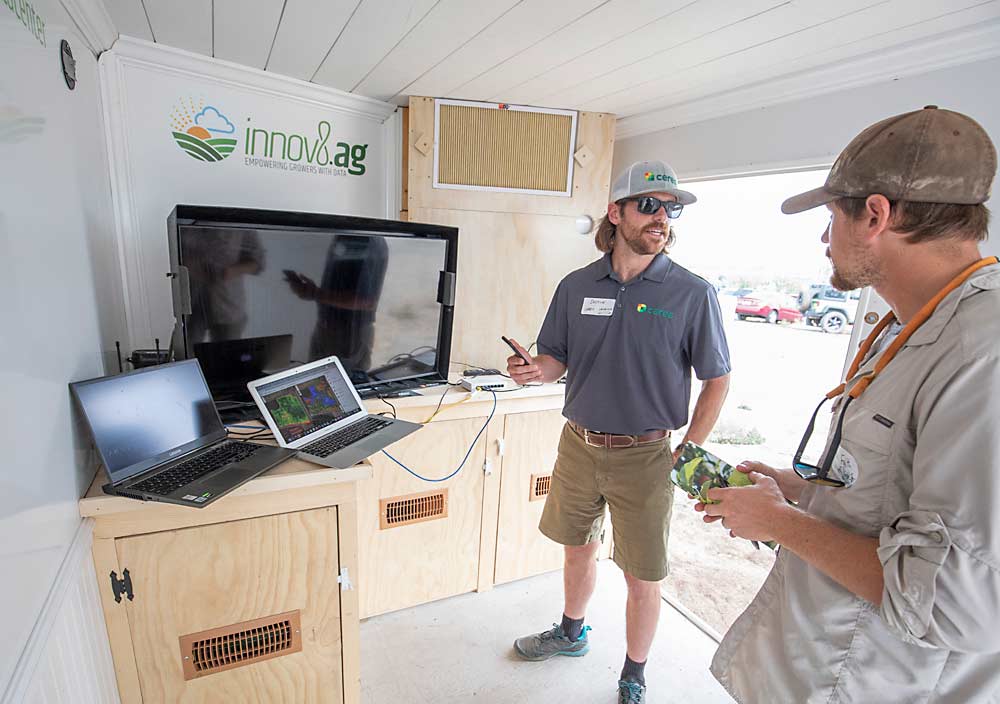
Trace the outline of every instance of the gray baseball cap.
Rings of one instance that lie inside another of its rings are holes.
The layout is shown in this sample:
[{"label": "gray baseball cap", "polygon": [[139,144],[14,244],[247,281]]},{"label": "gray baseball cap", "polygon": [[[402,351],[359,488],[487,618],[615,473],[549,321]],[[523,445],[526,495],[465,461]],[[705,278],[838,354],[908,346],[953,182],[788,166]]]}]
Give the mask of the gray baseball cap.
[{"label": "gray baseball cap", "polygon": [[665,192],[674,195],[681,204],[689,205],[697,201],[696,196],[689,192],[679,189],[676,175],[673,169],[663,161],[640,161],[634,163],[622,171],[614,181],[609,202],[616,202],[622,199],[643,194],[657,192]]},{"label": "gray baseball cap", "polygon": [[789,198],[781,206],[782,212],[789,214],[801,212],[846,197],[864,198],[877,193],[891,200],[953,204],[980,204],[989,199],[992,182],[997,169],[997,152],[985,130],[973,119],[963,114],[931,105],[920,110],[893,116],[872,125],[855,137],[837,158],[823,186]]}]

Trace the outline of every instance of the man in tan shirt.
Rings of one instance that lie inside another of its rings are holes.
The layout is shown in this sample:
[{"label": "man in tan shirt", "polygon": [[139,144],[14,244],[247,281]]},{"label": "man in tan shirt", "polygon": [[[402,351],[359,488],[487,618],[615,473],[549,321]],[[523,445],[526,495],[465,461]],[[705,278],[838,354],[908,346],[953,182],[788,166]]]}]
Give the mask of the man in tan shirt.
[{"label": "man in tan shirt", "polygon": [[832,284],[845,291],[871,285],[893,308],[860,349],[845,381],[822,400],[833,400],[828,441],[819,460],[802,456],[814,422],[810,422],[790,470],[744,462],[754,486],[710,490],[708,496],[719,503],[695,505],[737,537],[780,542],[781,546],[774,568],[755,599],[726,635],[712,663],[712,673],[739,702],[1000,702],[1000,324],[1000,268],[995,257],[983,258],[978,246],[988,233],[989,213],[985,206],[997,167],[996,149],[981,126],[964,115],[931,106],[874,124],[856,137],[839,157],[823,187],[786,200],[783,211],[791,214],[825,204],[832,218],[823,238],[833,265]]}]

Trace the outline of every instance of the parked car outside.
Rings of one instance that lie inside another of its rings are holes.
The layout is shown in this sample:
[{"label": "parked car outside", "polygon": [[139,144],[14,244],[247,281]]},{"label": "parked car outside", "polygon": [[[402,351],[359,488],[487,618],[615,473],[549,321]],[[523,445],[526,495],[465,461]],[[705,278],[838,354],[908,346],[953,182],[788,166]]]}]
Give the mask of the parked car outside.
[{"label": "parked car outside", "polygon": [[737,299],[735,311],[738,319],[759,318],[775,324],[780,322],[795,323],[802,320],[803,316],[789,296],[775,292],[753,291],[741,296]]},{"label": "parked car outside", "polygon": [[820,327],[823,331],[834,334],[844,332],[854,323],[856,316],[861,294],[860,290],[846,292],[840,291],[831,286],[825,286],[813,296],[810,306],[805,314],[806,324]]}]

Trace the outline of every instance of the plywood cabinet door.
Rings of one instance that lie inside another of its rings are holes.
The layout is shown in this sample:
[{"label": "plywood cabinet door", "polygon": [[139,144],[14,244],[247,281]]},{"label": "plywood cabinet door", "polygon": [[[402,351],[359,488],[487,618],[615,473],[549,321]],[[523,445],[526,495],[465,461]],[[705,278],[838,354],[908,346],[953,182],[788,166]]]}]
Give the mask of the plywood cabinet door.
[{"label": "plywood cabinet door", "polygon": [[[555,462],[559,440],[565,421],[560,410],[507,414],[505,421],[495,575],[494,580],[498,584],[561,568],[563,564],[563,547],[543,535],[537,528],[545,502],[548,484]],[[609,525],[605,519],[605,543],[602,547],[601,557],[606,557],[610,534]]]},{"label": "plywood cabinet door", "polygon": [[[143,535],[115,540],[120,567],[129,569],[135,600],[123,600],[128,616],[143,702],[259,702],[264,703],[343,702],[343,685],[337,508],[331,507]],[[185,680],[180,638],[185,635],[297,611],[300,621],[301,651]]]},{"label": "plywood cabinet door", "polygon": [[428,479],[442,478],[453,472],[468,454],[464,467],[452,478],[442,482],[428,482],[418,479],[381,453],[370,457],[374,472],[373,479],[358,485],[359,565],[358,584],[362,618],[476,590],[478,581],[487,433],[482,434],[470,452],[470,446],[487,419],[474,417],[433,422],[388,448],[390,455]]}]

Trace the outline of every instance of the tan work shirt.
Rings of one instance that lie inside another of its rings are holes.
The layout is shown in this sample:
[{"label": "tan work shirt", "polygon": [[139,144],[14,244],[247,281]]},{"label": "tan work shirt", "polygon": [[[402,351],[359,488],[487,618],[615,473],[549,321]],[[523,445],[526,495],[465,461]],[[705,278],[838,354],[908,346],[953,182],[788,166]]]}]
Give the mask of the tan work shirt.
[{"label": "tan work shirt", "polygon": [[[787,550],[780,550],[775,565],[757,596],[726,635],[713,661],[712,672],[733,697],[744,703],[880,702],[963,703],[1000,701],[1000,264],[985,267],[946,297],[866,391],[847,406],[841,447],[831,472],[849,483],[844,489],[811,485],[801,494],[801,509],[855,533],[878,538],[884,577],[883,603],[879,608],[849,591]],[[860,375],[872,368],[887,344],[874,351],[847,385],[849,390]]]}]

